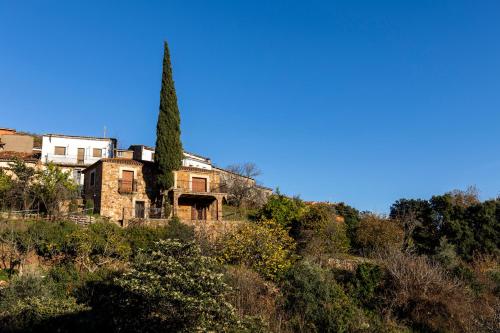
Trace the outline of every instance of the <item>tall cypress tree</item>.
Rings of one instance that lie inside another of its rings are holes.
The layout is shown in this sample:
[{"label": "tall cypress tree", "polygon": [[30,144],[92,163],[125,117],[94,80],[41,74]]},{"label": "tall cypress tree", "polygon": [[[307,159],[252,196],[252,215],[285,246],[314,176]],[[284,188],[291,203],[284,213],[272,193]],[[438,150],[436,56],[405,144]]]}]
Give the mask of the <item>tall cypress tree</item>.
[{"label": "tall cypress tree", "polygon": [[164,48],[163,69],[159,111],[157,126],[156,148],[154,157],[158,172],[158,183],[161,190],[167,190],[174,185],[174,180],[173,171],[177,170],[181,167],[183,155],[183,151],[180,136],[180,116],[177,102],[177,98],[172,75],[172,70],[170,60],[170,56],[167,42],[164,42]]}]

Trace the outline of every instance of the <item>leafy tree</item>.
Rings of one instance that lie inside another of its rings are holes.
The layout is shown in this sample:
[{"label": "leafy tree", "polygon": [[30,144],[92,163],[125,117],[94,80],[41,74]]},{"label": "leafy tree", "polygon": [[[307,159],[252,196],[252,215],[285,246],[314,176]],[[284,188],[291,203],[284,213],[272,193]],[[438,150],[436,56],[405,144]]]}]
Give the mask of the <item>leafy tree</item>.
[{"label": "leafy tree", "polygon": [[[472,247],[472,253],[500,255],[499,245],[500,243],[500,199],[489,200],[479,204],[470,205],[467,209],[465,219],[471,221],[471,228],[474,239],[474,243]],[[461,246],[458,243],[457,246]]]},{"label": "leafy tree", "polygon": [[358,210],[344,203],[337,203],[335,207],[336,214],[344,218],[344,220],[347,230],[347,235],[349,238],[351,246],[355,245],[356,233],[361,218]]},{"label": "leafy tree", "polygon": [[173,171],[180,169],[183,156],[183,151],[180,136],[180,116],[178,108],[177,99],[172,73],[172,69],[170,61],[170,56],[167,42],[164,42],[164,48],[163,69],[159,113],[157,125],[157,132],[156,147],[154,159],[158,170],[158,184],[162,190],[167,190],[174,185],[174,180]]},{"label": "leafy tree", "polygon": [[243,264],[255,270],[267,279],[278,280],[292,264],[293,260],[292,256],[295,244],[285,228],[270,219],[269,221],[254,223],[244,223],[233,232],[229,232],[219,240],[218,249],[218,257],[223,263],[232,264]]},{"label": "leafy tree", "polygon": [[23,160],[19,159],[15,159],[13,163],[9,163],[10,170],[12,171],[13,175],[12,191],[11,191],[10,195],[13,200],[14,204],[13,208],[19,208],[25,210],[31,209],[36,200],[36,196],[34,195],[33,190],[32,183],[35,178],[36,174],[36,170],[26,164]]},{"label": "leafy tree", "polygon": [[[434,196],[429,200],[400,199],[391,208],[391,217],[401,222],[405,230],[405,247],[417,250],[418,253],[439,256],[444,247],[452,246],[460,257],[468,261],[472,260],[475,254],[498,254],[498,245],[500,241],[499,227],[500,223],[500,199],[481,202],[477,199],[477,190],[470,188],[466,191],[454,191],[441,195]],[[445,238],[447,243],[442,243]],[[445,252],[449,253],[449,247]]]},{"label": "leafy tree", "polygon": [[403,232],[399,225],[395,221],[378,216],[374,214],[364,214],[357,231],[356,240],[357,243],[363,253],[371,254],[386,249],[400,249],[403,241]]},{"label": "leafy tree", "polygon": [[330,256],[339,253],[346,253],[349,249],[349,239],[347,235],[346,225],[343,221],[339,220],[334,206],[329,204],[315,204],[307,207],[306,212],[292,226],[291,233],[298,243],[299,252],[317,259],[326,256]]},{"label": "leafy tree", "polygon": [[32,185],[36,196],[46,208],[49,215],[54,216],[58,213],[63,203],[76,197],[77,185],[70,177],[70,173],[62,171],[60,167],[52,163],[49,163],[44,170],[38,171],[33,185]]},{"label": "leafy tree", "polygon": [[8,207],[12,200],[9,196],[9,193],[13,186],[13,181],[11,177],[4,172],[4,170],[0,169],[0,209],[3,209]]},{"label": "leafy tree", "polygon": [[404,232],[404,238],[403,245],[404,249],[412,250],[416,249],[421,252],[427,252],[436,245],[436,236],[433,230],[432,225],[429,220],[431,215],[431,208],[429,203],[427,200],[415,199],[400,199],[391,206],[389,217],[393,220],[397,221],[402,225]]}]

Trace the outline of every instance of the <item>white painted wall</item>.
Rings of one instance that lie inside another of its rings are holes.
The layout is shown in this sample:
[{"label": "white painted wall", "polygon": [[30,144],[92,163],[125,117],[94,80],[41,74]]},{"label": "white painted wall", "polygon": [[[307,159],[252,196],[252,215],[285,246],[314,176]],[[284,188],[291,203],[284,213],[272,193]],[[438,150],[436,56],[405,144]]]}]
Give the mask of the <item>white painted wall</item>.
[{"label": "white painted wall", "polygon": [[[51,162],[58,164],[77,165],[77,160],[78,148],[85,148],[84,162],[83,164],[87,166],[92,164],[103,158],[113,157],[113,152],[114,148],[112,139],[104,140],[85,138],[79,138],[63,137],[44,135],[42,139],[42,149],[41,160],[44,164]],[[66,155],[55,155],[55,147],[66,147]],[[93,157],[93,148],[102,149],[102,157]]]},{"label": "white painted wall", "polygon": [[[188,167],[192,167],[210,170],[212,169],[212,164],[211,166],[210,160],[196,156],[186,152],[184,152],[184,157],[182,161],[182,165]],[[144,161],[153,161],[153,155],[155,151],[142,145],[141,159]]]},{"label": "white painted wall", "polygon": [[200,157],[184,152],[184,157],[182,163],[183,166],[190,167],[194,167],[209,170],[213,169],[212,168],[212,166],[209,160]]},{"label": "white painted wall", "polygon": [[154,158],[153,155],[155,151],[156,150],[153,150],[143,146],[142,149],[142,155],[141,159],[145,161],[153,161]]}]

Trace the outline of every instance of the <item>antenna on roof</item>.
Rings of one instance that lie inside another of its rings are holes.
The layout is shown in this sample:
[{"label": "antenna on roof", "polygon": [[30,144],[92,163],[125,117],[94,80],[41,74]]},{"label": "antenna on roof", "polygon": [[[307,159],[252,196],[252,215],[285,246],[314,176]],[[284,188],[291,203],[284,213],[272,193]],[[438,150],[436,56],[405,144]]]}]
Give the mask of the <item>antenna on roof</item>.
[{"label": "antenna on roof", "polygon": [[106,126],[104,126],[103,133],[104,133],[103,137],[106,138],[106,129],[107,131]]}]

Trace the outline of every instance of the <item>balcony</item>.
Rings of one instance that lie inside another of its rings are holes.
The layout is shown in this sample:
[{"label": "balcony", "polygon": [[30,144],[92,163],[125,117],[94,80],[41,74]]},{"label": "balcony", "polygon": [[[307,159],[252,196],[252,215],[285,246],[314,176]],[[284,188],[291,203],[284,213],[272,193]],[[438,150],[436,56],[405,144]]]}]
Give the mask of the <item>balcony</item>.
[{"label": "balcony", "polygon": [[226,192],[225,188],[227,187],[222,183],[217,183],[194,181],[185,181],[177,180],[174,189],[180,190],[184,192],[195,193],[224,193]]},{"label": "balcony", "polygon": [[121,194],[129,194],[137,192],[137,181],[135,180],[131,180],[133,181],[120,179],[118,181],[118,192]]},{"label": "balcony", "polygon": [[49,154],[45,154],[42,159],[43,162],[46,163],[52,162],[56,164],[81,166],[86,165],[84,166],[90,165],[105,157],[94,157],[86,155],[85,156],[71,155],[63,155]]}]

